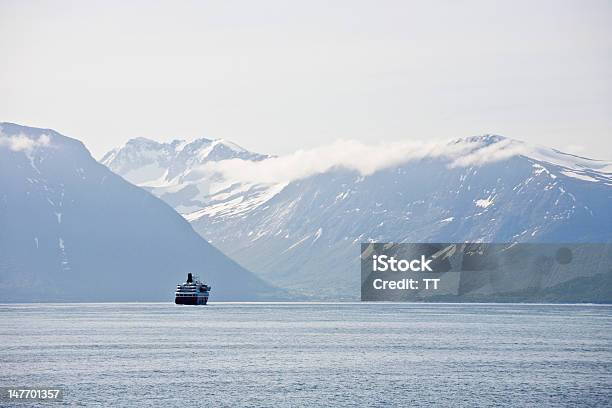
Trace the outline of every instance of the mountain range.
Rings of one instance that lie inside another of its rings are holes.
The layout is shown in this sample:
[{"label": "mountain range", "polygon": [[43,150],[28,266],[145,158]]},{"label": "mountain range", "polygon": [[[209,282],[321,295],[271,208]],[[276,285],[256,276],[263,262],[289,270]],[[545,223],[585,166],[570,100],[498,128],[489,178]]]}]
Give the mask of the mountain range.
[{"label": "mountain range", "polygon": [[[226,254],[265,280],[299,295],[317,299],[355,299],[359,292],[359,243],[364,242],[536,242],[547,243],[612,243],[612,163],[585,158],[495,135],[471,137],[389,153],[389,160],[379,160],[373,169],[367,155],[350,157],[350,165],[338,163],[295,174],[285,169],[281,158],[251,152],[224,140],[199,139],[191,142],[176,140],[165,144],[141,138],[132,140],[105,155],[100,162],[125,179],[150,191],[171,205],[187,219],[197,232]],[[347,156],[341,146],[330,156]],[[253,176],[264,172],[264,177]]]},{"label": "mountain range", "polygon": [[199,274],[213,287],[211,298],[217,300],[249,300],[276,299],[284,293],[251,273],[204,240],[173,208],[149,192],[126,181],[95,160],[80,141],[62,135],[53,130],[28,127],[3,122],[0,126],[0,301],[172,301],[176,283],[184,281],[188,272]]}]

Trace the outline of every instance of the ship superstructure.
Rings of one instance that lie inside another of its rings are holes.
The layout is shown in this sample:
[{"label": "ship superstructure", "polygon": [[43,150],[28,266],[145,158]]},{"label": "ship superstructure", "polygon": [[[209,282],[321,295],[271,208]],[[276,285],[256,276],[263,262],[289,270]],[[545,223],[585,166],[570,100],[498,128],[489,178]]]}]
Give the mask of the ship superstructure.
[{"label": "ship superstructure", "polygon": [[188,273],[187,279],[185,283],[177,285],[175,295],[175,304],[196,305],[206,305],[210,294],[211,286],[202,283],[198,278],[193,276],[192,273]]}]

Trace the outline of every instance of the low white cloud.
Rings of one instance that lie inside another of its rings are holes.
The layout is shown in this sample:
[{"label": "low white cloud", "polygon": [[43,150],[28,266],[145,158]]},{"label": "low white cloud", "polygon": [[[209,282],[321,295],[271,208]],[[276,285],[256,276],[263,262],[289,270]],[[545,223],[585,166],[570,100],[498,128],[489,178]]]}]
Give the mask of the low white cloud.
[{"label": "low white cloud", "polygon": [[497,142],[471,151],[467,154],[455,158],[449,165],[450,168],[459,167],[478,166],[507,159],[514,156],[528,153],[529,148],[524,143],[515,141],[510,139],[504,139]]},{"label": "low white cloud", "polygon": [[512,156],[524,153],[526,149],[523,143],[505,139],[487,146],[483,142],[465,141],[434,143],[415,142],[385,143],[370,145],[350,140],[341,140],[328,145],[307,150],[300,150],[288,155],[270,158],[260,161],[251,161],[239,159],[233,159],[207,163],[189,174],[188,178],[193,180],[212,177],[210,175],[220,175],[226,180],[243,182],[264,183],[288,182],[327,172],[334,168],[343,168],[356,171],[365,176],[369,175],[381,170],[424,158],[440,158],[448,160],[448,167],[464,167],[483,164],[506,159]]},{"label": "low white cloud", "polygon": [[50,137],[44,133],[37,138],[31,138],[22,134],[9,136],[0,133],[0,147],[4,147],[9,149],[13,151],[20,152],[30,153],[34,149],[38,147],[50,145]]}]

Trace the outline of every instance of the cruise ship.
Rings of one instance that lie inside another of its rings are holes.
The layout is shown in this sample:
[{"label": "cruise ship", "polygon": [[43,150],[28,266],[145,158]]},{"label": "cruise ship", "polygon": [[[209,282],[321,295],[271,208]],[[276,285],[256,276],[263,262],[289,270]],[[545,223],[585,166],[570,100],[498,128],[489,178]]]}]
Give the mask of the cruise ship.
[{"label": "cruise ship", "polygon": [[188,273],[187,280],[185,283],[177,285],[175,295],[175,304],[196,305],[206,305],[208,300],[211,288],[212,287],[201,282],[198,278],[193,276],[192,273]]}]

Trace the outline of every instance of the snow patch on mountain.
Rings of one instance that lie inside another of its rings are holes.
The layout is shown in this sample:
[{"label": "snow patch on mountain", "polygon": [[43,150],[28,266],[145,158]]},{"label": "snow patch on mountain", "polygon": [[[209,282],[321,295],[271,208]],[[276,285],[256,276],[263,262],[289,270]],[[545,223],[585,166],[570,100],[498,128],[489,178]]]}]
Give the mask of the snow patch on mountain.
[{"label": "snow patch on mountain", "polygon": [[586,174],[575,171],[568,170],[564,170],[560,172],[569,177],[592,182],[596,182],[599,181],[599,180],[590,176]]},{"label": "snow patch on mountain", "polygon": [[476,206],[483,208],[487,208],[493,204],[493,201],[491,197],[490,197],[483,199],[479,199],[475,201]]}]

